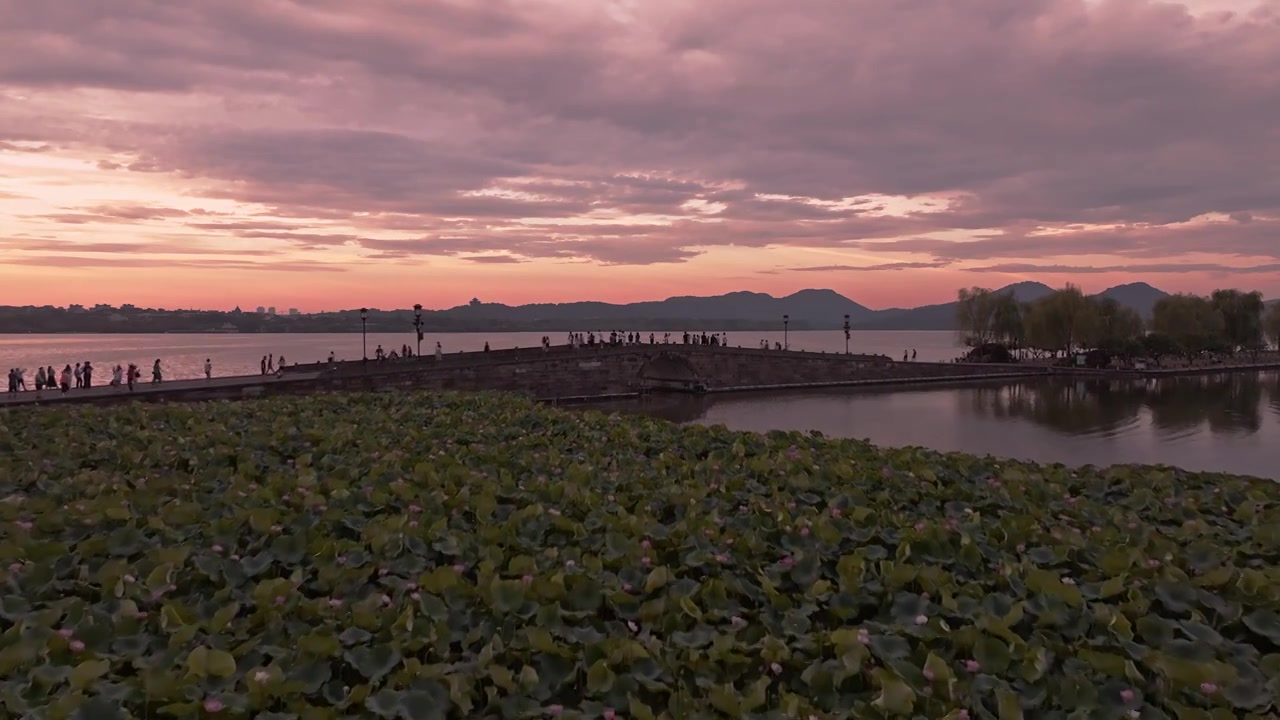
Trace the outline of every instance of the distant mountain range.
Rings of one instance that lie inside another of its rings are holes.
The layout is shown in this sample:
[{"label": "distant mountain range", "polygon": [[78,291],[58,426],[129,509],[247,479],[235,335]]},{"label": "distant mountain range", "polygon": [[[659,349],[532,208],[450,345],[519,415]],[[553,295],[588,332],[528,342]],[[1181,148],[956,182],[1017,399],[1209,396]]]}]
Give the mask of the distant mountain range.
[{"label": "distant mountain range", "polygon": [[[956,302],[915,307],[872,310],[830,289],[808,289],[783,297],[743,291],[708,297],[680,296],[664,300],[623,304],[583,302],[513,306],[472,301],[465,305],[442,310],[424,310],[421,317],[425,332],[539,332],[636,330],[657,331],[780,330],[786,315],[790,329],[839,330],[847,314],[852,330],[955,330]],[[131,305],[83,307],[76,304],[65,309],[51,306],[0,307],[0,333],[280,333],[409,332],[415,319],[412,309],[370,310],[364,320],[356,309],[308,314],[277,315],[267,312],[147,309]],[[1149,318],[1156,302],[1169,294],[1142,282],[1111,287],[1101,293]],[[1019,301],[1028,302],[1054,292],[1049,286],[1036,282],[1022,282],[999,289],[1013,294]]]},{"label": "distant mountain range", "polygon": [[[952,302],[905,309],[872,310],[830,289],[808,289],[778,299],[767,294],[742,291],[709,297],[681,296],[664,300],[622,304],[590,302],[512,306],[475,302],[435,313],[455,323],[483,325],[487,322],[507,326],[549,327],[610,329],[642,327],[660,329],[678,327],[691,329],[780,328],[785,314],[792,329],[840,329],[847,313],[853,330],[954,330],[957,302]],[[1156,302],[1169,294],[1142,282],[1117,286],[1098,293],[1149,317]],[[1021,302],[1031,302],[1055,290],[1040,282],[1023,282],[1001,288],[1000,292],[1011,292]]]}]

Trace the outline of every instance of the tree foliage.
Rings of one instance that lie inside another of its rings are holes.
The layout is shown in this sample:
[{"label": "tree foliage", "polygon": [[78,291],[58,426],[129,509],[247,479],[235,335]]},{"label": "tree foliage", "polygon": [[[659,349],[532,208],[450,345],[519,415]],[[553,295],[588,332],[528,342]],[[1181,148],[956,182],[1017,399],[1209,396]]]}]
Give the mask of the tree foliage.
[{"label": "tree foliage", "polygon": [[1026,339],[1029,345],[1036,348],[1056,352],[1068,352],[1073,349],[1090,346],[1097,342],[1099,323],[1099,312],[1095,302],[1084,295],[1078,287],[1070,285],[1031,303],[1024,319]]},{"label": "tree foliage", "polygon": [[1217,306],[1208,298],[1191,294],[1177,294],[1162,298],[1157,302],[1153,310],[1152,329],[1170,338],[1184,355],[1190,356],[1224,347],[1224,320]]},{"label": "tree foliage", "polygon": [[1231,351],[1246,349],[1255,350],[1262,344],[1264,335],[1263,326],[1264,303],[1261,293],[1256,291],[1250,292],[1229,289],[1213,291],[1210,301],[1221,319],[1221,338]]},{"label": "tree foliage", "polygon": [[974,348],[998,343],[1006,347],[1024,347],[1056,354],[1081,350],[1098,350],[1112,356],[1145,355],[1157,361],[1163,356],[1180,354],[1188,358],[1206,352],[1258,351],[1269,341],[1280,348],[1280,304],[1267,308],[1260,293],[1228,289],[1216,290],[1208,297],[1191,294],[1170,295],[1157,302],[1148,328],[1138,312],[1110,298],[1085,296],[1076,286],[1069,285],[1029,304],[1019,304],[1012,294],[976,287],[958,291],[957,323],[965,343]]},{"label": "tree foliage", "polygon": [[1270,340],[1271,344],[1280,349],[1280,303],[1275,303],[1270,307],[1265,316],[1264,323],[1264,329],[1266,337]]}]

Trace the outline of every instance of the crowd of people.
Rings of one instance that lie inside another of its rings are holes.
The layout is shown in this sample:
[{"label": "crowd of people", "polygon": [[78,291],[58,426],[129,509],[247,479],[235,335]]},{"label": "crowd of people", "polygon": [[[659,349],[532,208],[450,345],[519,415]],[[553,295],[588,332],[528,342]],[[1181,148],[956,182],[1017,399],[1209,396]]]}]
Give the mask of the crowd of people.
[{"label": "crowd of people", "polygon": [[[51,366],[37,368],[32,378],[32,384],[28,386],[27,379],[28,370],[22,368],[10,368],[8,375],[8,393],[13,394],[26,391],[58,390],[63,393],[95,387],[94,376],[96,369],[90,361],[82,361],[73,365],[67,363],[60,372]],[[140,368],[135,363],[130,363],[126,366],[118,364],[113,367],[107,386],[114,387],[123,386],[132,391],[142,376]],[[163,372],[161,360],[157,358],[152,365],[152,383],[157,384],[163,381]],[[206,374],[211,376],[212,364],[206,359]]]}]

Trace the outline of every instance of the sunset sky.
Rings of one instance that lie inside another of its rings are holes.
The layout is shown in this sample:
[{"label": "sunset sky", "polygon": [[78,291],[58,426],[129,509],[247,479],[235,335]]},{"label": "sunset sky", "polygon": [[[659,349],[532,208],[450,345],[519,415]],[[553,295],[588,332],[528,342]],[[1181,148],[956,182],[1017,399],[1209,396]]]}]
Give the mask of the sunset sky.
[{"label": "sunset sky", "polygon": [[510,303],[594,299],[620,302],[745,289],[783,295],[807,287],[832,288],[870,307],[909,306],[952,300],[957,287],[1034,280],[1091,290],[1140,279],[1173,292],[1240,286],[1280,297],[1280,0],[1157,2],[1140,0],[194,0],[0,0],[0,304],[129,303],[165,307],[445,307],[479,299]]}]

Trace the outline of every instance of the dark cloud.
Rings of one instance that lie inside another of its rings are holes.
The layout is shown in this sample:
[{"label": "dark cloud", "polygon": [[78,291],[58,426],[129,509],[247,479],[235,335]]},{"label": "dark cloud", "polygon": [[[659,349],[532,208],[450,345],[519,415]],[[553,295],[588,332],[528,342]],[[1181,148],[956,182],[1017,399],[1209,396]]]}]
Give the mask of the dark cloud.
[{"label": "dark cloud", "polygon": [[880,271],[895,271],[919,269],[934,269],[949,266],[950,262],[940,261],[938,262],[901,262],[876,264],[863,266],[843,265],[834,265],[788,268],[794,272],[857,272]]},{"label": "dark cloud", "polygon": [[474,256],[459,256],[463,259],[472,262],[484,264],[516,264],[526,262],[519,258],[508,255],[476,255]]},{"label": "dark cloud", "polygon": [[972,272],[1010,274],[1108,274],[1112,273],[1161,274],[1203,273],[1224,275],[1243,274],[1269,274],[1280,273],[1280,263],[1273,263],[1250,266],[1232,266],[1214,263],[1170,263],[1090,266],[1084,265],[1048,265],[1011,263],[965,269]]},{"label": "dark cloud", "polygon": [[[376,240],[303,222],[264,227],[188,222],[193,230],[296,242],[301,248],[354,243],[391,258],[440,255],[644,264],[682,262],[715,247],[801,246],[926,255],[939,264],[1109,255],[1161,264],[1200,253],[1262,259],[1280,257],[1280,133],[1280,11],[1273,5],[1233,17],[1191,14],[1183,5],[1145,0],[983,0],[973,3],[864,0],[597,3],[286,0],[176,4],[150,0],[85,3],[0,1],[0,90],[30,99],[0,105],[0,150],[48,145],[92,151],[100,168],[171,174],[202,196],[261,204],[279,216],[341,222],[365,235],[414,234],[415,240]],[[155,113],[67,113],[66,92],[134,91]],[[952,206],[907,212],[897,196],[946,195]],[[89,223],[87,209],[50,214],[53,222]],[[814,203],[868,195],[896,196],[849,206]],[[1232,218],[1229,223],[1186,223],[1211,212]],[[960,242],[937,232],[967,230],[977,239]],[[668,224],[631,222],[635,214],[666,217]],[[916,269],[890,257],[875,269]],[[166,216],[116,216],[117,221],[155,221]],[[209,102],[207,118],[182,108]],[[584,226],[584,216],[613,227]]]}]

